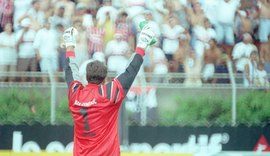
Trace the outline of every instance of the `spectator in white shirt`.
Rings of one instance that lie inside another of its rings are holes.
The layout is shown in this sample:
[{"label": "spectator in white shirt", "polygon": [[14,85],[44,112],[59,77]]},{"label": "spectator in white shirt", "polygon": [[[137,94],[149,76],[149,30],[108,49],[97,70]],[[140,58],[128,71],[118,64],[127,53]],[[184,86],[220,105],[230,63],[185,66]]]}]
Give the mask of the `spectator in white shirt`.
[{"label": "spectator in white shirt", "polygon": [[[33,72],[37,71],[37,66],[36,53],[33,44],[36,35],[36,31],[31,27],[31,20],[28,18],[26,18],[21,21],[21,27],[24,29],[22,29],[16,33],[16,43],[18,54],[18,66],[17,70],[21,72],[29,71],[33,71]],[[26,77],[21,77],[21,81],[24,82],[26,79]],[[32,77],[32,82],[34,82],[36,81],[35,77]]]},{"label": "spectator in white shirt", "polygon": [[105,2],[104,0],[103,6],[98,9],[96,14],[96,18],[98,22],[98,25],[104,25],[106,21],[107,15],[111,18],[109,18],[113,24],[114,22],[115,24],[116,18],[117,20],[118,10],[116,8],[111,5],[111,2],[106,0]]},{"label": "spectator in white shirt", "polygon": [[217,23],[217,14],[216,14],[218,6],[220,1],[218,0],[200,0],[198,1],[202,4],[201,5],[206,17],[210,20],[209,21],[212,25],[216,25]]},{"label": "spectator in white shirt", "polygon": [[128,42],[122,39],[122,34],[120,33],[115,33],[114,38],[113,40],[109,41],[106,47],[105,51],[105,55],[107,58],[107,63],[108,71],[116,72],[118,74],[124,71],[128,63],[129,51],[129,47]]},{"label": "spectator in white shirt", "polygon": [[40,1],[41,0],[33,0],[32,2],[32,6],[27,13],[27,15],[30,19],[31,17],[32,23],[33,25],[34,23],[35,29],[39,29],[43,27],[45,20],[45,13],[41,10]]},{"label": "spectator in white shirt", "polygon": [[216,14],[217,22],[215,26],[215,28],[217,32],[217,40],[219,44],[223,44],[224,43],[231,46],[234,45],[235,41],[234,36],[234,21],[235,15],[237,10],[240,5],[240,0],[221,0],[216,9],[217,10]]},{"label": "spectator in white shirt", "polygon": [[164,52],[168,61],[171,62],[173,58],[173,56],[178,49],[179,47],[179,39],[181,35],[182,34],[186,31],[185,30],[180,24],[176,16],[172,15],[170,15],[167,20],[168,22],[163,24],[161,28],[162,32],[163,41],[162,45],[162,49]]},{"label": "spectator in white shirt", "polygon": [[73,14],[74,16],[75,5],[74,1],[70,0],[51,0],[52,4],[56,7],[54,7],[57,11],[60,7],[64,7],[65,8],[64,15],[64,16],[68,18],[72,18]]},{"label": "spectator in white shirt", "polygon": [[[249,57],[252,51],[258,51],[256,46],[253,44],[253,40],[250,34],[246,33],[244,34],[243,35],[243,41],[236,44],[233,48],[232,54],[232,58],[234,63],[236,73],[243,73],[245,69],[245,65],[246,65],[249,59]],[[237,79],[237,83],[242,83],[242,78],[238,79]],[[238,75],[237,78],[238,78],[242,76]]]},{"label": "spectator in white shirt", "polygon": [[[57,36],[55,31],[51,29],[50,23],[47,20],[44,25],[44,28],[40,29],[37,33],[34,42],[34,47],[36,51],[37,55],[37,58],[39,61],[41,72],[47,73],[49,74],[53,74],[58,71],[59,67],[58,58],[58,50],[57,52],[58,45]],[[44,76],[42,80],[44,81],[42,82],[46,82],[48,81],[47,76]]]},{"label": "spectator in white shirt", "polygon": [[152,29],[155,34],[156,37],[159,38],[161,34],[161,32],[160,28],[159,23],[158,23],[154,20],[152,11],[148,10],[145,10],[144,13],[144,17],[146,21],[147,19],[148,23],[148,24]]},{"label": "spectator in white shirt", "polygon": [[259,14],[259,22],[258,35],[260,42],[260,48],[259,46],[260,52],[260,59],[264,62],[265,68],[268,73],[270,73],[270,8],[270,1],[268,0],[258,0],[257,2]]},{"label": "spectator in white shirt", "polygon": [[208,19],[205,18],[203,26],[198,25],[194,26],[193,30],[194,40],[194,47],[193,47],[195,51],[197,56],[199,57],[197,58],[203,60],[203,57],[205,50],[209,48],[209,41],[212,39],[216,39],[216,34],[215,30],[211,27],[211,25],[208,20]]},{"label": "spectator in white shirt", "polygon": [[[17,58],[16,47],[15,49],[16,41],[15,35],[12,31],[12,25],[11,23],[7,23],[4,28],[4,30],[0,35],[0,72],[9,72],[13,73],[9,78],[8,76],[8,81],[11,82],[14,80],[14,73],[15,71],[16,73]],[[0,77],[0,81],[5,81],[7,77]]]},{"label": "spectator in white shirt", "polygon": [[159,24],[161,24],[163,20],[163,16],[167,14],[169,12],[167,8],[164,6],[166,6],[166,2],[163,0],[149,0],[145,1],[146,5],[146,9],[147,7],[150,11],[151,10],[154,21],[155,21]]},{"label": "spectator in white shirt", "polygon": [[269,81],[268,79],[266,69],[265,71],[264,67],[265,69],[264,64],[262,61],[259,61],[257,67],[257,68],[254,84],[256,85],[254,86],[261,87],[269,87]]},{"label": "spectator in white shirt", "polygon": [[15,32],[19,31],[21,29],[20,24],[21,20],[26,17],[24,17],[27,12],[31,6],[31,1],[29,0],[14,0],[14,5],[13,22],[13,27]]},{"label": "spectator in white shirt", "polygon": [[60,6],[55,12],[53,16],[49,17],[49,20],[51,24],[51,27],[54,29],[56,29],[56,26],[60,24],[64,26],[64,28],[68,28],[71,24],[71,19],[66,17],[67,16],[64,16],[65,11],[65,7],[64,6]]},{"label": "spectator in white shirt", "polygon": [[149,57],[150,71],[153,75],[151,82],[155,83],[159,83],[166,82],[166,74],[167,74],[169,70],[168,69],[168,62],[164,53],[160,47],[159,48],[159,43],[154,43],[156,44],[149,48],[148,47],[147,52],[145,57]]},{"label": "spectator in white shirt", "polygon": [[74,14],[72,18],[72,20],[73,22],[79,20],[81,21],[83,27],[86,28],[93,26],[93,18],[92,14],[87,11],[87,5],[81,2],[82,3],[78,3],[76,6]]}]

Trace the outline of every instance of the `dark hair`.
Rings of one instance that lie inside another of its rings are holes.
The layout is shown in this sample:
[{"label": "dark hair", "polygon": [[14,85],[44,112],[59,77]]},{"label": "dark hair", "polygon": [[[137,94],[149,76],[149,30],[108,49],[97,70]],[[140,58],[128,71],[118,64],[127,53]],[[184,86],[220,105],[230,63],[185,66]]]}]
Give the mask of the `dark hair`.
[{"label": "dark hair", "polygon": [[88,62],[86,69],[86,76],[88,83],[97,84],[101,84],[103,82],[107,75],[107,68],[105,64],[97,60],[94,61],[89,63]]}]

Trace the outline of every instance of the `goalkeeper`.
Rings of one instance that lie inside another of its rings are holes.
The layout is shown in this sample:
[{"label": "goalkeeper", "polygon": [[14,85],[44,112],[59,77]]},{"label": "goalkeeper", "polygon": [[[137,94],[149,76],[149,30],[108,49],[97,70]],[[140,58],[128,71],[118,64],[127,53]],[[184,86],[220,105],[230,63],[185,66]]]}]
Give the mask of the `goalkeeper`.
[{"label": "goalkeeper", "polygon": [[139,36],[135,54],[132,59],[125,72],[124,72],[115,78],[110,82],[104,83],[107,75],[107,67],[102,62],[95,60],[87,64],[86,69],[86,78],[88,83],[85,87],[81,82],[78,70],[79,70],[78,66],[75,61],[76,53],[73,48],[76,46],[76,39],[77,30],[72,27],[66,30],[63,35],[64,45],[66,48],[66,58],[65,77],[68,87],[68,94],[69,108],[72,114],[74,121],[74,143],[73,156],[120,156],[120,147],[118,133],[118,112],[121,104],[124,98],[131,86],[143,62],[143,57],[145,54],[145,49],[155,41],[155,36],[150,26],[146,24],[143,28]]}]

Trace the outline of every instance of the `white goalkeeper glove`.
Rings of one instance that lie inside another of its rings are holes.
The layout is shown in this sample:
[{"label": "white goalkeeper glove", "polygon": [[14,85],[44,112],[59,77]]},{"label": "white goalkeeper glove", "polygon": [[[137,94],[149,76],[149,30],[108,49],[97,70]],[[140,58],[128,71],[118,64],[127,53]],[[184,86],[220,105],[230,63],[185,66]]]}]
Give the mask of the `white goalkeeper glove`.
[{"label": "white goalkeeper glove", "polygon": [[64,43],[63,42],[61,46],[63,47],[66,47],[73,46],[75,49],[76,45],[76,38],[78,34],[78,32],[76,28],[72,27],[71,27],[67,29],[66,29],[63,35],[63,39]]},{"label": "white goalkeeper glove", "polygon": [[152,29],[147,23],[142,29],[139,35],[137,46],[138,47],[143,48],[141,49],[145,49],[148,47],[146,46],[153,45],[157,40],[153,31],[152,30]]}]

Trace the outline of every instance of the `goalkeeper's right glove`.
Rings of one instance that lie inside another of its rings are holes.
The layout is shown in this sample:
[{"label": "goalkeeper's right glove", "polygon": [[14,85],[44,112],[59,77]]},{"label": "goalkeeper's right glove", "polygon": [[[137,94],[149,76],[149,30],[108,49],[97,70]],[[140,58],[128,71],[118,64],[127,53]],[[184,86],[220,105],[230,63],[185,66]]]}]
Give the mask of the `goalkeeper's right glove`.
[{"label": "goalkeeper's right glove", "polygon": [[141,48],[145,50],[147,47],[148,46],[154,44],[156,42],[156,38],[154,32],[153,32],[151,27],[147,24],[145,24],[142,29],[139,35],[137,46],[137,47]]},{"label": "goalkeeper's right glove", "polygon": [[60,46],[65,47],[66,47],[66,48],[70,46],[73,46],[75,49],[76,43],[76,38],[78,34],[78,32],[76,28],[72,27],[71,27],[67,29],[66,29],[63,35],[63,39],[64,43]]}]

